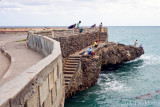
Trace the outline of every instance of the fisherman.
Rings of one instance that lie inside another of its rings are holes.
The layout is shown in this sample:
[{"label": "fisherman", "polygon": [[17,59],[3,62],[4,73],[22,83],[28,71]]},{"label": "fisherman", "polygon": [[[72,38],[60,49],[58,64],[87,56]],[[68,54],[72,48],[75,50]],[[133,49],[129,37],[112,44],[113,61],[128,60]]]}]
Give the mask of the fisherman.
[{"label": "fisherman", "polygon": [[135,48],[138,43],[137,42],[137,39],[134,44]]}]

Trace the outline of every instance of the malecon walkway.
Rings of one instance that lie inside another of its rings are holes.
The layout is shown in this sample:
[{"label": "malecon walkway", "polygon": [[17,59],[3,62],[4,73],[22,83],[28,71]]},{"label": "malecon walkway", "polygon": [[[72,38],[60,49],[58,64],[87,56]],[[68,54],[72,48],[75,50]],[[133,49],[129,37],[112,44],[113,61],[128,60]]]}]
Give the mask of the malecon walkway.
[{"label": "malecon walkway", "polygon": [[0,48],[3,47],[7,53],[11,56],[13,60],[11,62],[1,51],[0,54],[0,86],[1,86],[6,82],[11,80],[16,76],[27,69],[28,68],[35,64],[39,61],[44,58],[42,55],[36,52],[29,49],[28,48],[26,44],[26,41],[22,41],[25,40],[27,38],[27,34],[0,34]]}]

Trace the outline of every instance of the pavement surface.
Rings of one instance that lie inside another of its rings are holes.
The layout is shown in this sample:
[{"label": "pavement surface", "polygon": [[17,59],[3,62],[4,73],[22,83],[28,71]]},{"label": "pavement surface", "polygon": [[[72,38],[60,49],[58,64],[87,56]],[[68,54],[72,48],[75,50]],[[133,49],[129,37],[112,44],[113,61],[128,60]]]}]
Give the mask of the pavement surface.
[{"label": "pavement surface", "polygon": [[2,51],[0,54],[0,86],[1,86],[6,82],[11,80],[16,76],[23,72],[24,71],[28,68],[32,66],[44,58],[41,54],[32,50],[28,49],[26,41],[22,41],[27,38],[27,35],[25,34],[0,34],[0,47],[4,47],[4,48],[7,52],[8,53],[15,59],[14,64],[13,63],[11,68],[10,66],[10,62],[8,58],[2,54]]}]

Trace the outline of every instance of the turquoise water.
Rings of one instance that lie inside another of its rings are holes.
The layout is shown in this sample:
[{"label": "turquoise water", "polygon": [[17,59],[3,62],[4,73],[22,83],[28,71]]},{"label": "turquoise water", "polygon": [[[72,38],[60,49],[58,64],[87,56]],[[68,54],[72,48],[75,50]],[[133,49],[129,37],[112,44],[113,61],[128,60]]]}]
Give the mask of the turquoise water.
[{"label": "turquoise water", "polygon": [[127,45],[132,45],[137,38],[139,45],[142,43],[145,51],[145,54],[138,58],[132,61],[127,62],[105,70],[106,71],[101,71],[97,84],[87,90],[80,92],[76,95],[69,99],[65,101],[65,107],[160,107],[160,94],[156,93],[151,96],[144,99],[138,99],[134,98],[136,97],[150,93],[160,90],[160,27],[108,27],[109,31],[109,41],[112,41],[116,43],[123,43]]}]

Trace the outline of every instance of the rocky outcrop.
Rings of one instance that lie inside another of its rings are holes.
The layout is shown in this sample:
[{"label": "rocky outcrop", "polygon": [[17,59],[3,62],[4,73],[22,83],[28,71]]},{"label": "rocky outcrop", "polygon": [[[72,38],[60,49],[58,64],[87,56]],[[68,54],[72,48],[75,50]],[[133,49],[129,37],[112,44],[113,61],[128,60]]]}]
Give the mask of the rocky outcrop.
[{"label": "rocky outcrop", "polygon": [[100,57],[102,65],[106,65],[106,66],[118,64],[128,61],[133,60],[138,57],[140,57],[143,53],[144,55],[144,51],[143,48],[140,48],[136,47],[129,45],[131,46],[127,46],[123,44],[117,44],[110,42],[112,43],[108,43],[102,47],[97,50],[97,55]]},{"label": "rocky outcrop", "polygon": [[139,48],[132,46],[125,46],[124,44],[106,43],[103,47],[99,47],[96,52],[96,58],[91,58],[93,57],[86,55],[88,56],[82,56],[81,61],[81,69],[75,73],[70,84],[69,88],[67,89],[70,89],[66,91],[66,98],[68,98],[80,91],[87,89],[92,86],[96,84],[99,76],[100,70],[101,72],[101,67],[104,66],[108,67],[111,65],[119,64],[124,62],[129,61],[141,56],[144,52],[143,48]]}]

